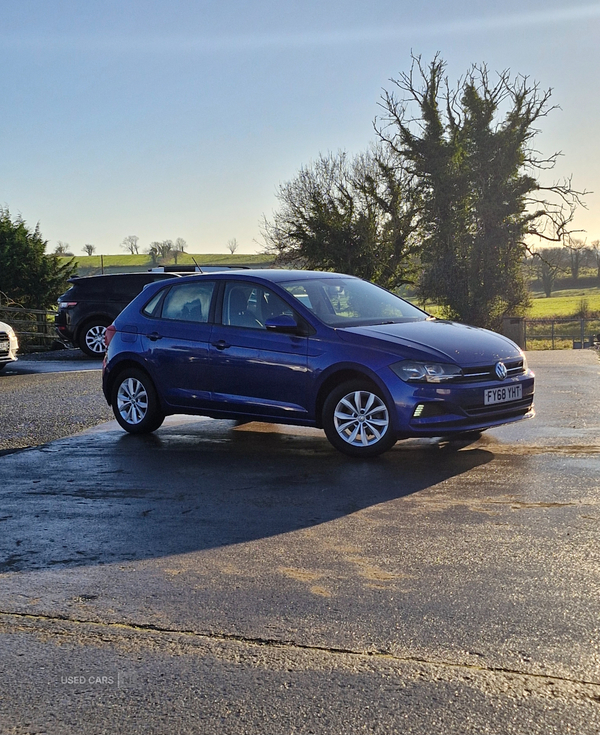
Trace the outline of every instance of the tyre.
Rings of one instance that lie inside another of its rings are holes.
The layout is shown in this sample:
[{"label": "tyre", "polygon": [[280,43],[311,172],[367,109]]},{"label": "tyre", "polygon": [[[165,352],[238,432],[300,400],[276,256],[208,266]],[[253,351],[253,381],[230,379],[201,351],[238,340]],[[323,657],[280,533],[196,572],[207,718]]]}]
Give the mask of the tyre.
[{"label": "tyre", "polygon": [[334,389],[326,399],[323,409],[322,422],[327,437],[332,445],[341,452],[353,457],[374,457],[390,449],[396,441],[391,422],[391,413],[386,401],[379,390],[365,379],[347,382]]},{"label": "tyre", "polygon": [[124,371],[118,377],[112,393],[112,406],[115,417],[121,426],[131,434],[141,434],[153,432],[161,426],[165,417],[160,405],[156,391],[151,379],[144,371],[133,368]]},{"label": "tyre", "polygon": [[85,324],[81,331],[78,342],[79,347],[87,356],[100,358],[103,357],[106,350],[104,336],[108,322],[98,320],[89,322]]}]

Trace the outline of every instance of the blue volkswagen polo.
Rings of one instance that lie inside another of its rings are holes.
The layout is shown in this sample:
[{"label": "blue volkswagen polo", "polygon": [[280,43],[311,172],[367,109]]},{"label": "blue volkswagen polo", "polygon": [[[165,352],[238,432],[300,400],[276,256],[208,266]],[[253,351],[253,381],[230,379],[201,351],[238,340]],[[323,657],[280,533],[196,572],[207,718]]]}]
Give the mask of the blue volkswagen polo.
[{"label": "blue volkswagen polo", "polygon": [[534,377],[519,346],[497,333],[434,318],[386,290],[354,277],[332,273],[286,270],[249,270],[189,276],[150,284],[121,313],[106,332],[107,351],[103,372],[103,392],[121,426],[130,433],[149,433],[159,428],[167,414],[192,414],[223,418],[321,427],[334,447],[350,456],[367,457],[381,454],[401,438],[448,436],[480,431],[533,416]]}]

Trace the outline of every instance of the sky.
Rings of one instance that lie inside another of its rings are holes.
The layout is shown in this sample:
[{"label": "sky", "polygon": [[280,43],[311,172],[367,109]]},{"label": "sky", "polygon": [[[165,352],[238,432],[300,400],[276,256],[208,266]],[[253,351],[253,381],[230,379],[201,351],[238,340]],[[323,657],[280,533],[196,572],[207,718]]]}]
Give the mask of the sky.
[{"label": "sky", "polygon": [[491,72],[510,70],[553,90],[551,102],[559,107],[541,121],[535,147],[545,155],[563,152],[545,183],[572,176],[573,187],[590,192],[574,223],[589,241],[600,239],[600,2],[545,0],[506,0],[500,3],[467,0],[211,0],[0,0],[0,205],[40,228],[51,252],[60,240],[80,255],[85,244],[94,244],[97,253],[117,254],[125,235],[137,235],[142,249],[157,240],[183,238],[193,253],[226,253],[229,240],[236,238],[240,254],[262,251],[261,221],[277,208],[276,189],[322,153],[344,150],[351,154],[363,152],[375,138],[373,127],[383,90],[392,90],[391,80],[410,69],[411,52],[428,62],[439,52],[453,83],[475,63],[485,63]]}]

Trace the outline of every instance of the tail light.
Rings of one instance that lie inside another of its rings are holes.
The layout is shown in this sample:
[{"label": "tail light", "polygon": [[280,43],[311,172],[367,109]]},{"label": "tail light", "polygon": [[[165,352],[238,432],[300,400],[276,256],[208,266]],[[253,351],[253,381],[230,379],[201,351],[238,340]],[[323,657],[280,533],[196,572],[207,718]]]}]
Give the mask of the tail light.
[{"label": "tail light", "polygon": [[107,349],[115,334],[117,330],[114,324],[112,324],[106,328],[104,335],[104,341]]},{"label": "tail light", "polygon": [[68,302],[64,301],[64,302],[59,301],[58,304],[58,308],[60,309],[71,308],[77,305],[77,302]]}]

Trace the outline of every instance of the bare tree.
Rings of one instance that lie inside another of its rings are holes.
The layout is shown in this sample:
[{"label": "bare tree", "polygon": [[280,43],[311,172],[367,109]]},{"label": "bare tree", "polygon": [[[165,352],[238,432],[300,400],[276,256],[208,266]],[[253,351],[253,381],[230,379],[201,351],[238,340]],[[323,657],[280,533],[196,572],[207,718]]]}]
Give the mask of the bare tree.
[{"label": "bare tree", "polygon": [[139,254],[139,247],[138,243],[139,239],[137,235],[130,235],[125,237],[120,246],[126,251],[132,254]]},{"label": "bare tree", "polygon": [[60,256],[73,256],[73,253],[68,249],[70,248],[69,244],[62,241],[58,241],[56,246],[54,250],[54,254]]},{"label": "bare tree", "polygon": [[590,250],[595,266],[597,269],[597,279],[600,284],[600,240],[596,240],[591,243]]},{"label": "bare tree", "polygon": [[95,252],[96,251],[96,247],[94,245],[90,244],[85,244],[82,249],[88,256],[92,256]]},{"label": "bare tree", "polygon": [[571,276],[576,281],[579,277],[579,273],[582,262],[587,250],[587,246],[586,241],[569,237],[565,240],[565,246],[569,253]]},{"label": "bare tree", "polygon": [[178,259],[179,253],[184,253],[187,246],[186,241],[182,238],[178,237],[175,241],[173,248],[173,252],[174,262],[176,264],[178,263]]},{"label": "bare tree", "polygon": [[566,270],[567,259],[565,249],[561,247],[547,247],[533,253],[533,263],[534,271],[541,283],[546,297],[551,296],[555,281],[559,274]]},{"label": "bare tree", "polygon": [[239,245],[236,238],[233,238],[228,241],[227,246],[231,254],[235,253],[239,246]]}]

